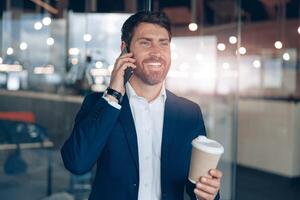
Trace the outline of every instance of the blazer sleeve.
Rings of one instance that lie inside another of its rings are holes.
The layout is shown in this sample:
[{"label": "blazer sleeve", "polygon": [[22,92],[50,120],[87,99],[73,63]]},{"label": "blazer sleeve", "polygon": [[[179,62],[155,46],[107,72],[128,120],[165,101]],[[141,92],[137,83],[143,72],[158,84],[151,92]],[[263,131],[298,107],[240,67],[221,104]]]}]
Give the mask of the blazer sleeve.
[{"label": "blazer sleeve", "polygon": [[109,135],[115,124],[119,115],[120,111],[112,106],[105,100],[100,96],[95,97],[95,95],[88,95],[85,99],[79,111],[76,116],[74,126],[71,134],[62,147],[61,152],[62,157],[65,167],[71,172],[75,174],[82,174],[88,172],[93,167],[101,153],[108,139]]},{"label": "blazer sleeve", "polygon": [[[202,114],[200,107],[197,104],[196,106],[197,108],[193,110],[197,110],[196,117],[197,115],[196,120],[193,132],[193,139],[197,137],[199,134],[207,136],[206,135],[206,130]],[[191,200],[197,200],[196,196],[194,192],[195,186],[195,184],[191,183],[188,179],[186,182],[186,191],[189,196]],[[216,195],[215,200],[219,200],[220,198],[219,193],[218,191],[217,197]]]}]

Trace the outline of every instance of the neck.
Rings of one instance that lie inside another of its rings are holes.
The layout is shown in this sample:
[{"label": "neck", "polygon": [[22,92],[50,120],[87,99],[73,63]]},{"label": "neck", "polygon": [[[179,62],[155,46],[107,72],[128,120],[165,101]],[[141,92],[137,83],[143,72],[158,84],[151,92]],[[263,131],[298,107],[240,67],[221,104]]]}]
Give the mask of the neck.
[{"label": "neck", "polygon": [[142,80],[137,77],[133,75],[129,82],[130,82],[130,84],[133,88],[138,96],[144,97],[148,102],[150,102],[156,98],[160,93],[163,85],[163,82],[157,83],[159,84],[151,85],[145,84]]}]

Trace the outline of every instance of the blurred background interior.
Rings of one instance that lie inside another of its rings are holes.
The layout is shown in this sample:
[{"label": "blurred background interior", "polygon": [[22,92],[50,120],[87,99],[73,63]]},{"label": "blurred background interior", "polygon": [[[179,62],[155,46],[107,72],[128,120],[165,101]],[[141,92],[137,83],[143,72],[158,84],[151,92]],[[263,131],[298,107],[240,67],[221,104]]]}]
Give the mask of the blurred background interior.
[{"label": "blurred background interior", "polygon": [[300,93],[299,51],[300,45],[300,0],[129,0],[2,0],[0,10],[0,180],[0,198],[12,200],[87,199],[94,175],[93,171],[81,176],[72,175],[64,169],[60,155],[60,147],[71,132],[74,118],[85,95],[93,91],[100,92],[105,90],[109,82],[115,58],[120,54],[120,29],[122,24],[129,15],[137,11],[147,9],[164,11],[171,20],[173,33],[172,46],[172,65],[166,81],[167,88],[179,95],[185,96],[199,104],[202,108],[209,137],[220,141],[226,148],[219,167],[224,173],[222,184],[221,196],[223,200],[299,199],[300,191]]}]

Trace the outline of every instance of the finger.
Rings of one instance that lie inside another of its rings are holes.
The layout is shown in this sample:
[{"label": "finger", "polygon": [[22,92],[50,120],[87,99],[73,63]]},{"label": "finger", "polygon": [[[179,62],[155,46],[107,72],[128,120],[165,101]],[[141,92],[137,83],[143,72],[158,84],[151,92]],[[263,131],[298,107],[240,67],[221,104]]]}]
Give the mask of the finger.
[{"label": "finger", "polygon": [[124,72],[127,67],[130,67],[134,69],[136,68],[136,65],[132,63],[124,63],[123,65],[116,69],[115,68],[114,74],[117,74],[124,75]]},{"label": "finger", "polygon": [[132,62],[127,62],[126,61],[116,64],[115,65],[113,69],[112,73],[116,73],[114,72],[120,69],[118,68],[122,68],[125,64],[125,66],[131,66],[133,63],[134,67],[133,65],[132,68],[136,68],[135,67],[134,63]]},{"label": "finger", "polygon": [[117,61],[118,63],[123,62],[132,62],[132,63],[136,61],[136,59],[131,57],[124,57],[126,58],[121,58],[117,59]]},{"label": "finger", "polygon": [[123,58],[132,57],[133,55],[133,53],[131,52],[127,53],[125,53],[120,55],[119,58]]},{"label": "finger", "polygon": [[222,178],[223,174],[220,170],[215,169],[211,169],[210,171],[209,169],[209,173],[212,177],[217,178]]},{"label": "finger", "polygon": [[110,87],[122,93],[123,96],[125,92],[124,83],[124,78],[125,70],[127,67],[136,68],[136,67],[137,66],[132,63],[125,63],[125,64],[121,66],[118,69],[114,69],[111,74],[111,77],[109,87]]},{"label": "finger", "polygon": [[213,177],[209,175],[205,175],[207,176],[203,176],[199,177],[198,181],[201,182],[203,181],[201,180],[207,178],[208,179],[212,179]]},{"label": "finger", "polygon": [[213,195],[217,193],[218,190],[216,188],[209,185],[203,184],[199,182],[196,184],[196,187],[197,189]]},{"label": "finger", "polygon": [[115,67],[113,68],[118,68],[122,65],[127,62],[134,63],[135,63],[136,59],[129,57],[125,57],[127,58],[117,59],[117,60],[115,64]]},{"label": "finger", "polygon": [[195,193],[198,199],[205,200],[212,200],[213,199],[213,195],[207,193],[203,191],[196,189],[194,189],[194,193]]},{"label": "finger", "polygon": [[220,179],[216,178],[201,177],[200,182],[203,184],[208,185],[215,188],[219,189],[220,187]]}]

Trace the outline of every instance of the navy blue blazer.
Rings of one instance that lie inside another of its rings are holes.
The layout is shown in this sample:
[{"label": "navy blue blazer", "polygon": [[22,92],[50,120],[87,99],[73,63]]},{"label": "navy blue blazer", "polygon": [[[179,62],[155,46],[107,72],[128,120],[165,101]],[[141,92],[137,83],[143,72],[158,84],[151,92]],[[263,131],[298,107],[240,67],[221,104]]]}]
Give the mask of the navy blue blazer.
[{"label": "navy blue blazer", "polygon": [[[66,141],[61,149],[61,153],[65,167],[71,172],[75,174],[82,174],[91,170],[93,166],[97,163],[96,177],[94,181],[89,199],[92,200],[137,200],[138,196],[139,178],[138,147],[135,127],[128,99],[126,95],[124,97],[121,110],[116,109],[105,101],[100,93],[92,93],[86,97],[76,117],[74,127],[71,135]],[[168,91],[165,105],[163,131],[161,151],[161,185],[162,199],[171,200],[183,200],[184,192],[184,187],[192,200],[196,199],[193,191],[194,185],[188,181],[188,175],[191,152],[191,141],[199,135],[206,135],[205,128],[201,112],[199,106],[186,99],[179,97]]]}]

